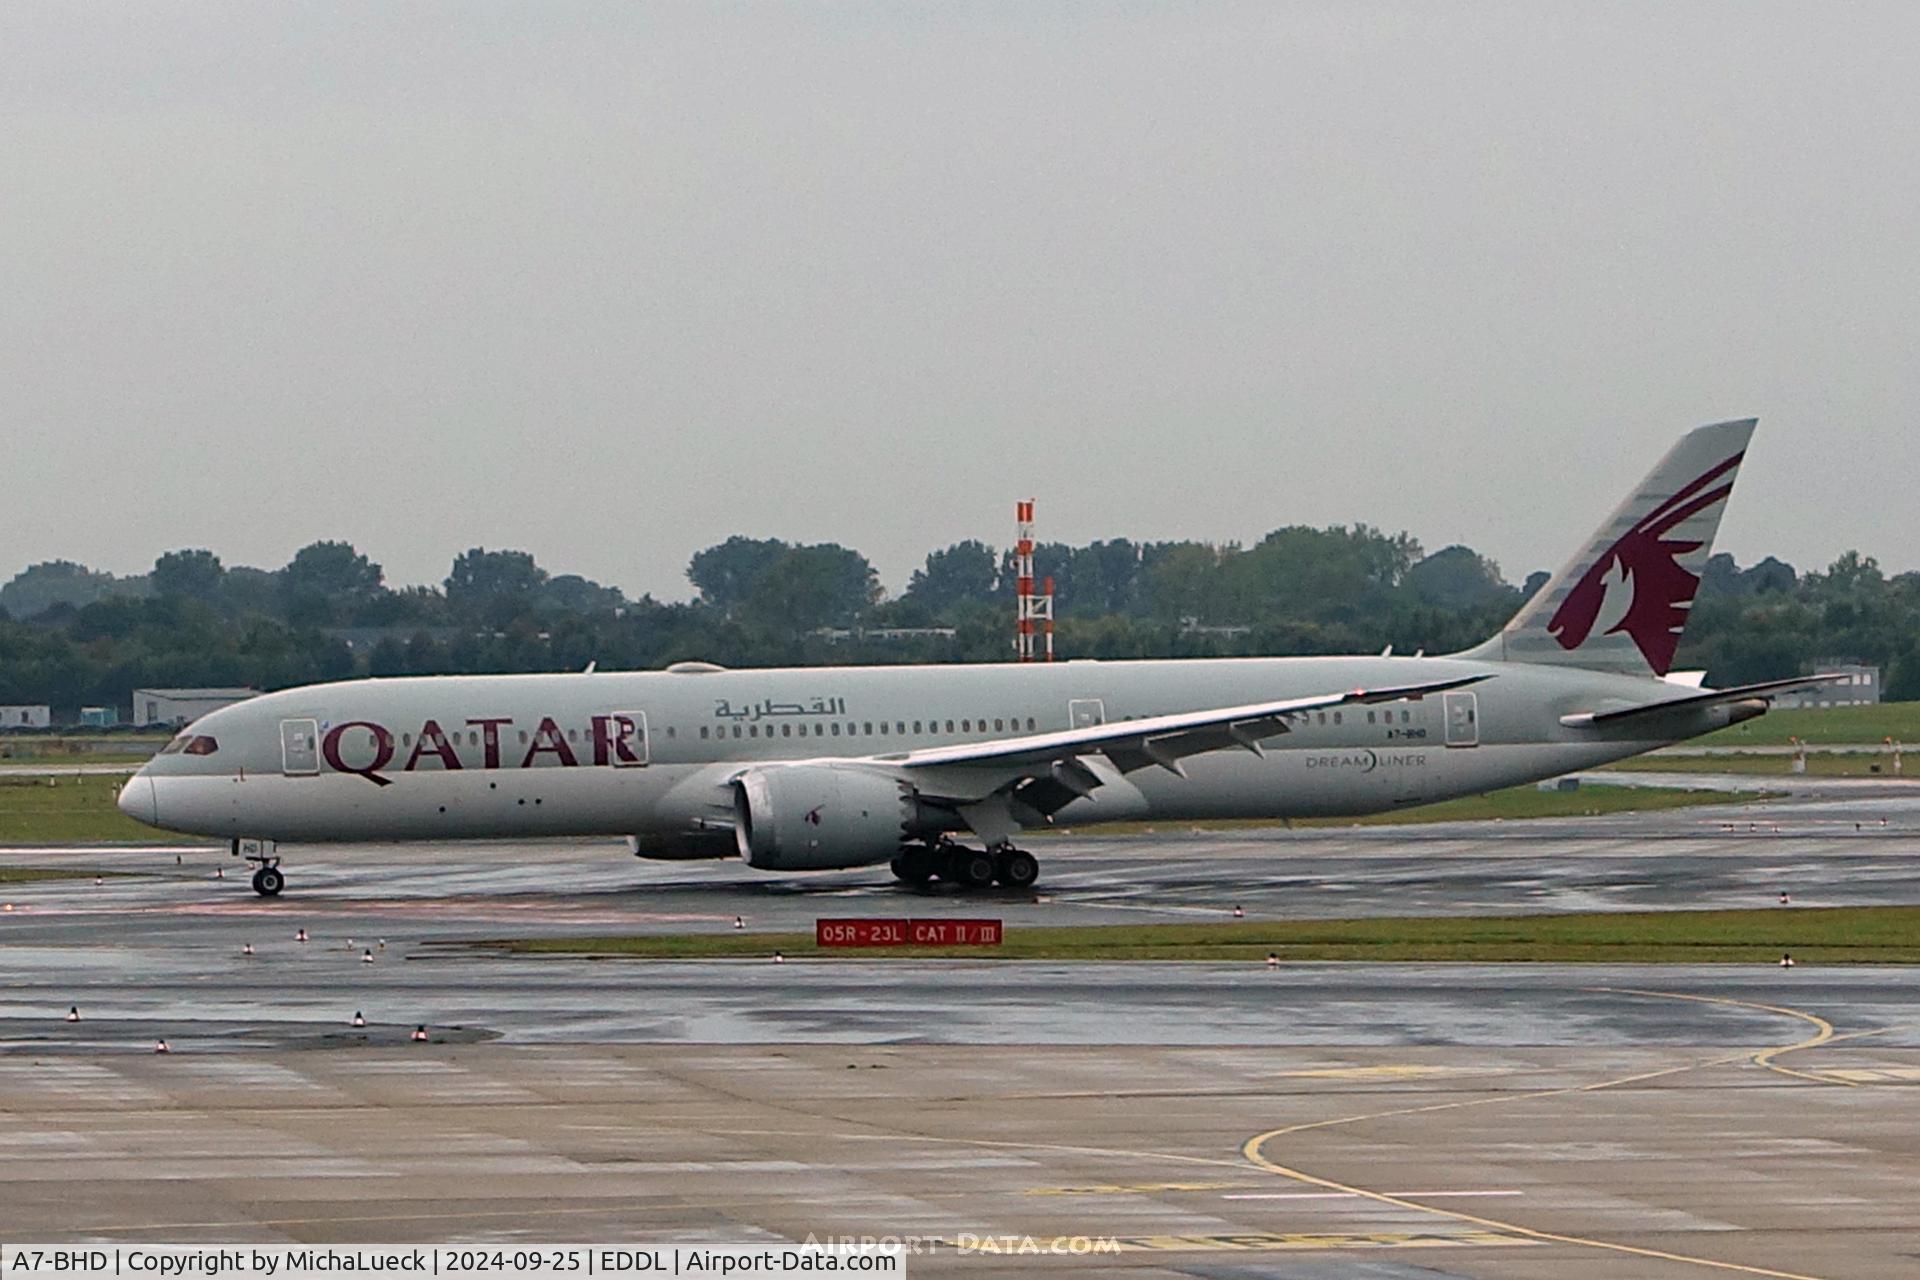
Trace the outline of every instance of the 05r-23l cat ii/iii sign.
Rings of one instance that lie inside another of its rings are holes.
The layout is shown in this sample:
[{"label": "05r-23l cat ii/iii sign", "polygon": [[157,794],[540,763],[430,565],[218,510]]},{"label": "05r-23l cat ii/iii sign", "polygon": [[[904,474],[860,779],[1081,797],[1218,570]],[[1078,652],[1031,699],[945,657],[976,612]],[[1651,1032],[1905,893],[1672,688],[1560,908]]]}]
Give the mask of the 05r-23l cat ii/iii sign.
[{"label": "05r-23l cat ii/iii sign", "polygon": [[1039,878],[1038,862],[1016,844],[1022,830],[1060,823],[1359,815],[1496,789],[1632,756],[1762,714],[1770,694],[1821,681],[1819,676],[1710,691],[1670,666],[1755,422],[1743,419],[1687,433],[1556,576],[1497,635],[1469,651],[1442,657],[1375,656],[734,670],[683,662],[658,672],[425,677],[350,681],[284,690],[216,711],[193,724],[125,785],[118,804],[133,819],[169,830],[259,843],[254,888],[271,896],[285,885],[274,843],[625,835],[640,856],[672,859],[736,856],[777,873],[889,864],[900,879],[1026,888]]}]

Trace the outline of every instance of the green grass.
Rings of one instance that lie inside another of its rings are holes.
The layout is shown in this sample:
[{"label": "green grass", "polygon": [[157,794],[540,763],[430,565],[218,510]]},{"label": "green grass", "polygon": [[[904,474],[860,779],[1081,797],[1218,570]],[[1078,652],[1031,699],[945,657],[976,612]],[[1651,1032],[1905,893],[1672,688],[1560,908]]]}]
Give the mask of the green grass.
[{"label": "green grass", "polygon": [[77,868],[16,867],[0,867],[0,884],[83,878],[94,876],[111,877],[123,877],[130,873]]},{"label": "green grass", "polygon": [[1261,961],[1271,953],[1286,961],[1641,963],[1776,963],[1784,951],[1808,963],[1920,963],[1920,906],[1808,908],[1776,907],[1732,910],[1572,914],[1474,918],[1419,917],[1193,924],[1009,928],[1003,946],[970,948],[820,949],[810,933],[718,933],[499,940],[460,944],[527,954],[649,958],[766,958],[777,949],[788,957],[839,958],[935,957],[1084,961],[1110,960]]},{"label": "green grass", "polygon": [[[1665,772],[1734,774],[1784,778],[1792,778],[1791,757],[1780,755],[1651,755],[1636,757],[1605,766],[1607,770],[1622,772]],[[1813,752],[1808,755],[1805,776],[1826,777],[1893,777],[1890,758],[1881,755],[1843,754]],[[1907,771],[1898,776],[1920,778],[1920,754],[1902,761]]]},{"label": "green grass", "polygon": [[117,735],[93,737],[77,736],[0,735],[0,763],[105,764],[117,763],[138,764],[151,759],[167,741],[165,736],[144,737]]},{"label": "green grass", "polygon": [[100,842],[193,843],[192,839],[161,832],[134,822],[119,812],[115,803],[121,779],[115,777],[63,775],[50,780],[44,777],[0,777],[0,845],[89,843]]},{"label": "green grass", "polygon": [[1294,824],[1311,826],[1382,825],[1452,821],[1505,820],[1667,810],[1702,806],[1742,804],[1773,798],[1776,793],[1761,791],[1715,792],[1695,789],[1586,785],[1571,791],[1541,791],[1531,784],[1476,796],[1466,797],[1360,818],[1308,819]]},{"label": "green grass", "polygon": [[1879,742],[1888,736],[1903,742],[1920,742],[1920,701],[1851,707],[1772,710],[1765,715],[1691,741],[1708,746],[1786,745],[1791,736],[1812,744],[1851,744]]}]

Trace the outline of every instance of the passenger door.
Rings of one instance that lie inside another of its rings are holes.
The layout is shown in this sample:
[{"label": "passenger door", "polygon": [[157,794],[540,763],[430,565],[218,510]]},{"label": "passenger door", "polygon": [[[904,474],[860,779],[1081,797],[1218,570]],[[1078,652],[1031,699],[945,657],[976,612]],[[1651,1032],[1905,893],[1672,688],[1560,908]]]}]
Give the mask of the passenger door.
[{"label": "passenger door", "polygon": [[1445,726],[1445,744],[1449,747],[1472,747],[1478,745],[1477,694],[1472,691],[1445,692],[1443,699]]},{"label": "passenger door", "polygon": [[[612,761],[614,767],[644,767],[650,762],[649,738],[646,713],[642,711],[613,712],[609,731],[615,740]],[[618,749],[624,744],[628,751]]]},{"label": "passenger door", "polygon": [[291,719],[280,721],[280,727],[283,759],[283,773],[288,776],[314,775],[318,773],[318,727],[315,719]]}]

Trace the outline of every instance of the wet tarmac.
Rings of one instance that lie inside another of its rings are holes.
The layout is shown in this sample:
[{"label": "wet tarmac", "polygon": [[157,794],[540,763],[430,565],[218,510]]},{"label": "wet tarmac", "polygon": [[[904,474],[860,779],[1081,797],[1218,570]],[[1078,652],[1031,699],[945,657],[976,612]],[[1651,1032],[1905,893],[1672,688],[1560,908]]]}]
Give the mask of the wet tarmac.
[{"label": "wet tarmac", "polygon": [[[1809,794],[1783,801],[1568,819],[1351,828],[1255,829],[1202,833],[1175,825],[1095,838],[1066,831],[1030,839],[1044,873],[1034,893],[971,893],[902,887],[883,867],[808,875],[767,875],[732,860],[666,863],[635,859],[617,841],[282,847],[289,888],[279,900],[260,900],[248,889],[248,865],[218,848],[0,849],[0,867],[58,867],[89,873],[83,879],[0,886],[17,911],[0,914],[0,941],[127,947],[256,943],[272,937],[275,926],[321,925],[332,936],[463,937],[725,929],[740,915],[754,929],[807,929],[822,914],[980,913],[1019,923],[1072,924],[1225,919],[1238,907],[1251,919],[1757,906],[1786,892],[1801,906],[1920,901],[1920,784],[1833,796],[1808,779]],[[128,873],[92,884],[92,872]]]},{"label": "wet tarmac", "polygon": [[[1920,1270],[1920,976],[1907,968],[1145,964],[946,962],[648,962],[514,957],[442,946],[447,940],[549,934],[807,928],[818,915],[990,915],[1021,924],[1324,916],[1767,905],[1920,902],[1920,803],[1849,795],[1750,807],[1500,825],[1046,838],[1040,892],[1020,896],[906,890],[871,872],[769,878],[733,863],[642,863],[616,843],[287,849],[288,894],[259,900],[239,863],[218,850],[0,851],[0,868],[60,866],[88,875],[0,886],[0,1196],[13,1237],[52,1240],[769,1240],[845,1234],[915,1236],[914,1274],[1009,1276],[1075,1269],[1232,1280],[1667,1275],[1911,1276]],[[1074,1254],[1079,1238],[1117,1241],[1113,1255]]]}]

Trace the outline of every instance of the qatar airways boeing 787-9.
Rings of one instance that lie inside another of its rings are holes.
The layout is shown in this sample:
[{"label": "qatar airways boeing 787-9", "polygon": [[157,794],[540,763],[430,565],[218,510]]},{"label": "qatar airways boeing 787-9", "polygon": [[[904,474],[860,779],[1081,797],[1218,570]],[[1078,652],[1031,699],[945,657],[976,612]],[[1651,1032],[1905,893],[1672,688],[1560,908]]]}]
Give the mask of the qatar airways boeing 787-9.
[{"label": "qatar airways boeing 787-9", "polygon": [[500,837],[627,836],[638,855],[667,859],[738,856],[757,869],[791,872],[888,864],[903,881],[1029,887],[1040,867],[1017,842],[1023,830],[1064,822],[1359,815],[1500,788],[1634,755],[1762,714],[1770,694],[1820,681],[1816,676],[1711,691],[1671,672],[1674,655],[1755,422],[1744,419],[1687,433],[1573,557],[1495,637],[1459,654],[730,670],[690,661],[660,671],[367,679],[287,689],[219,710],[192,724],[123,787],[118,806],[134,819],[168,830],[229,838],[258,864],[253,888],[270,896],[284,887],[277,842],[438,841]]}]

